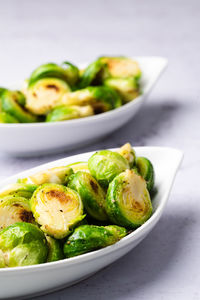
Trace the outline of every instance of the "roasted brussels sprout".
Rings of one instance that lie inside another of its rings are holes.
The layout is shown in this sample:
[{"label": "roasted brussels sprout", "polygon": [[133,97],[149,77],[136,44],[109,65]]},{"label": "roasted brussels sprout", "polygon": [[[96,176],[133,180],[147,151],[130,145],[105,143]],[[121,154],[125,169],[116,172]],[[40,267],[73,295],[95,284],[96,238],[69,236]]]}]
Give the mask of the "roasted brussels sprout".
[{"label": "roasted brussels sprout", "polygon": [[127,143],[121,147],[120,148],[118,151],[118,153],[124,157],[128,161],[131,168],[132,168],[135,162],[136,156],[134,149],[131,147],[130,143]]},{"label": "roasted brussels sprout", "polygon": [[78,72],[77,67],[68,62],[65,62],[60,66],[54,63],[50,63],[39,66],[38,68],[33,71],[29,79],[29,87],[33,86],[38,81],[42,79],[52,78],[53,79],[59,79],[67,83],[71,84],[77,81],[77,74]]},{"label": "roasted brussels sprout", "polygon": [[76,105],[70,106],[63,105],[56,107],[48,114],[46,118],[46,122],[52,122],[68,120],[72,119],[81,118],[88,116],[90,116],[94,114],[93,109],[90,105],[80,106],[74,106]]},{"label": "roasted brussels sprout", "polygon": [[109,217],[112,222],[119,225],[131,228],[135,228],[141,225],[151,216],[152,212],[152,206],[151,201],[145,180],[140,176],[136,174],[133,170],[127,170],[114,178],[110,184],[108,190],[106,200],[106,210]]},{"label": "roasted brussels sprout", "polygon": [[37,117],[28,112],[23,106],[24,104],[25,99],[22,93],[14,91],[10,91],[6,90],[2,95],[1,98],[2,106],[2,110],[7,113],[11,115],[19,121],[23,123],[30,123],[35,122],[37,121]]},{"label": "roasted brussels sprout", "polygon": [[0,112],[0,123],[19,123],[19,122],[16,118],[9,114],[5,112]]},{"label": "roasted brussels sprout", "polygon": [[102,83],[102,80],[105,75],[104,74],[106,71],[106,64],[100,61],[101,60],[97,60],[93,62],[82,72],[79,85],[79,88],[84,88],[93,85],[97,85]]},{"label": "roasted brussels sprout", "polygon": [[108,87],[112,88],[118,92],[118,93],[124,102],[128,102],[134,99],[140,95],[138,82],[132,77],[127,77],[129,78],[109,78],[104,81],[104,85]]},{"label": "roasted brussels sprout", "polygon": [[25,96],[21,91],[15,90],[17,91],[12,91],[12,96],[19,105],[20,103],[20,106],[25,106],[26,100]]},{"label": "roasted brussels sprout", "polygon": [[[0,87],[0,114],[2,111],[2,106],[1,97],[3,93],[8,89],[1,87]],[[7,123],[5,122],[0,122],[3,123]],[[9,121],[8,123],[10,123]]]},{"label": "roasted brussels sprout", "polygon": [[1,87],[0,88],[0,98],[3,93],[4,92],[8,89]]},{"label": "roasted brussels sprout", "polygon": [[18,179],[18,183],[22,183],[40,185],[46,183],[50,183],[65,184],[68,176],[72,174],[73,172],[72,168],[71,168],[67,166],[63,166],[59,167],[56,167],[41,171],[30,176],[26,178]]},{"label": "roasted brussels sprout", "polygon": [[60,105],[61,103],[61,99],[64,94],[69,92],[71,90],[68,84],[64,81],[60,79],[54,78],[44,78],[37,81],[29,86],[27,92],[27,97],[26,106],[28,110],[37,115],[44,115],[46,114],[56,106]]},{"label": "roasted brussels sprout", "polygon": [[125,228],[113,225],[109,226],[83,225],[75,229],[74,233],[69,237],[64,245],[64,253],[66,257],[73,257],[79,255],[111,245],[115,243],[125,236],[126,236],[127,232]]},{"label": "roasted brussels sprout", "polygon": [[149,192],[151,192],[154,186],[154,177],[155,177],[154,173],[154,169],[152,164],[150,160],[149,160],[145,157],[137,157],[136,162],[136,166],[139,173],[145,180],[147,184],[147,189],[148,187]]},{"label": "roasted brussels sprout", "polygon": [[89,88],[83,89],[68,93],[64,94],[63,98],[62,96],[62,101],[61,101],[63,105],[71,106],[72,105],[77,105],[79,106],[91,104],[91,103],[93,100],[92,94],[91,91],[91,87]]},{"label": "roasted brussels sprout", "polygon": [[64,73],[61,67],[54,63],[48,63],[46,64],[40,65],[39,67],[34,70],[30,76],[28,84],[29,87],[33,85],[36,82],[42,79],[47,78],[57,78],[62,80],[65,81],[66,79],[64,75]]},{"label": "roasted brussels sprout", "polygon": [[99,151],[94,154],[89,158],[88,163],[89,170],[92,175],[102,186],[107,187],[108,185],[113,179],[116,176],[120,173],[130,168],[128,161],[122,156],[119,153],[110,151],[111,150],[102,150],[100,151]]},{"label": "roasted brussels sprout", "polygon": [[48,184],[44,184],[38,187],[30,200],[31,209],[36,220],[38,224],[40,224],[43,231],[49,235],[58,239],[62,239],[70,233],[70,229],[83,219],[85,217],[83,214],[83,205],[79,194],[75,191],[62,185],[50,183]]},{"label": "roasted brussels sprout", "polygon": [[32,195],[35,190],[36,190],[37,186],[38,185],[33,184],[17,183],[13,184],[10,184],[6,186],[2,189],[0,191],[0,198],[4,197],[5,196],[11,195],[20,197],[29,198],[27,199],[31,198]]},{"label": "roasted brussels sprout", "polygon": [[90,87],[70,93],[66,94],[62,97],[62,103],[66,105],[86,105],[90,104],[93,108],[95,113],[98,113],[108,111],[115,108],[120,107],[122,103],[120,98],[114,90],[108,87],[102,86],[98,86],[100,87]]},{"label": "roasted brussels sprout", "polygon": [[107,68],[109,73],[109,77],[122,77],[120,78],[132,77],[136,78],[138,80],[141,76],[141,71],[138,63],[130,58],[124,57],[120,56],[122,57],[102,57],[98,60],[101,62],[107,65]]},{"label": "roasted brussels sprout", "polygon": [[[21,91],[16,90],[14,91],[9,91],[12,92],[12,97],[16,102],[22,106],[24,106],[26,101],[25,96]],[[1,88],[0,89],[0,99],[4,92],[8,91],[7,89]]]},{"label": "roasted brussels sprout", "polygon": [[88,163],[86,162],[75,162],[77,163],[73,163],[67,166],[70,168],[72,168],[73,172],[75,173],[79,171],[89,172],[88,165]]},{"label": "roasted brussels sprout", "polygon": [[46,240],[43,232],[35,225],[28,223],[20,222],[22,223],[16,223],[6,228],[0,232],[0,247],[1,251],[0,255],[3,267],[13,267],[24,266],[43,263],[46,262],[48,252],[48,248]]},{"label": "roasted brussels sprout", "polygon": [[112,88],[106,87],[100,86],[102,87],[96,87],[90,88],[93,94],[94,100],[95,100],[93,104],[92,103],[95,113],[99,113],[103,112],[120,107],[122,104],[121,99],[117,94]]},{"label": "roasted brussels sprout", "polygon": [[76,66],[69,62],[66,61],[62,63],[61,67],[64,69],[67,80],[67,81],[70,85],[72,87],[78,82],[79,78],[79,70]]},{"label": "roasted brussels sprout", "polygon": [[46,234],[46,238],[48,246],[48,250],[47,262],[51,262],[61,260],[64,258],[64,255],[62,247],[60,241],[57,240],[47,235]]},{"label": "roasted brussels sprout", "polygon": [[[6,88],[0,87],[0,115],[2,112],[2,105],[1,98],[2,94],[6,91]],[[7,122],[3,122],[3,121],[0,123],[5,123]],[[4,119],[4,115],[3,118],[0,119],[0,120],[3,119]],[[9,121],[9,123],[10,123],[10,122]]]},{"label": "roasted brussels sprout", "polygon": [[5,268],[6,267],[4,257],[3,251],[0,249],[0,268]]},{"label": "roasted brussels sprout", "polygon": [[17,222],[22,222],[33,223],[34,219],[30,208],[29,201],[27,198],[12,195],[10,196],[1,197],[0,200],[0,230],[7,227],[8,226]]},{"label": "roasted brussels sprout", "polygon": [[95,179],[87,172],[78,171],[78,172],[70,176],[69,179],[68,186],[78,192],[81,197],[82,200],[85,208],[89,215],[98,220],[102,220],[102,221],[107,219],[107,215],[105,211],[105,193],[104,191]]}]

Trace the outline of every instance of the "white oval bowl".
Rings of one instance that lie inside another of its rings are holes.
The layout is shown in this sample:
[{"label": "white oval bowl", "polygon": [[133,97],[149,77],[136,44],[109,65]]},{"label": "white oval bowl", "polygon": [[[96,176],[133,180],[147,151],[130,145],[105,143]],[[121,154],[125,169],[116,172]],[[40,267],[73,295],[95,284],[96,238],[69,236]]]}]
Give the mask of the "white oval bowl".
[{"label": "white oval bowl", "polygon": [[[71,285],[89,276],[115,261],[124,255],[142,241],[153,228],[160,218],[163,212],[178,168],[181,162],[183,155],[180,151],[172,148],[152,147],[134,147],[138,156],[147,156],[152,162],[155,169],[156,178],[155,185],[158,191],[153,200],[153,204],[154,212],[150,219],[133,232],[115,244],[111,246],[72,258],[70,258],[55,262],[31,266],[14,268],[0,269],[0,298],[5,299],[13,297],[24,297],[28,295],[39,294],[53,291],[62,287]],[[15,175],[1,182],[0,187],[1,188],[10,183],[14,183],[19,178],[25,177],[36,172],[52,167],[65,165],[79,161],[86,161],[95,152],[90,152],[69,157],[48,163]]]},{"label": "white oval bowl", "polygon": [[[134,57],[139,62],[142,72],[142,77],[141,82],[143,94],[127,104],[114,110],[97,115],[80,119],[69,120],[60,122],[44,123],[32,123],[10,124],[0,124],[1,147],[1,151],[11,155],[22,156],[28,156],[46,153],[52,153],[58,151],[67,150],[87,144],[104,136],[119,128],[127,122],[136,114],[143,103],[147,95],[153,87],[167,64],[167,60],[165,58],[157,57]],[[12,88],[18,88],[20,87],[12,84]]]}]

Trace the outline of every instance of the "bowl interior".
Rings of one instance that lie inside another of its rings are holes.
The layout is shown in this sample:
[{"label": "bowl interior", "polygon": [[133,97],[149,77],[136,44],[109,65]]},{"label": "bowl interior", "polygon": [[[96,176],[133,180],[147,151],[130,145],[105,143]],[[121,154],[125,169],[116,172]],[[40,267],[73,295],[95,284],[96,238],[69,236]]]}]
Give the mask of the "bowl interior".
[{"label": "bowl interior", "polygon": [[[134,104],[135,101],[140,100],[147,94],[148,94],[153,87],[157,80],[161,74],[165,69],[168,63],[167,59],[163,57],[132,57],[132,59],[137,60],[139,64],[142,71],[142,76],[140,82],[141,82],[142,96],[143,97],[139,96],[132,101],[129,102],[118,108],[117,109],[102,113],[99,115],[91,116],[80,119],[76,119],[64,121],[62,121],[62,123],[66,123],[68,124],[89,119],[98,118],[104,115],[109,115],[116,111],[117,110],[118,111]],[[14,125],[19,126],[25,125],[30,126],[32,125],[37,126],[38,124],[48,126],[52,125],[52,123],[47,123],[44,122],[40,123],[24,123],[14,124]],[[20,89],[23,83],[23,81],[18,81],[10,84],[8,88],[15,89]],[[79,65],[80,68],[84,68],[90,63],[84,63]],[[61,122],[54,122],[53,124],[59,123],[60,124]],[[5,124],[0,124],[0,126],[4,125],[5,127]],[[12,126],[13,124],[8,124]]]},{"label": "bowl interior", "polygon": [[[150,226],[160,217],[166,204],[176,173],[181,162],[183,157],[183,155],[181,151],[172,148],[158,147],[134,147],[137,156],[144,156],[150,159],[154,165],[155,173],[155,184],[156,192],[153,198],[153,208],[154,212],[150,219],[132,233],[121,240],[117,244],[123,243],[123,242],[141,235]],[[4,180],[0,183],[0,189],[11,183],[15,183],[18,178],[22,178],[35,173],[42,170],[53,167],[67,165],[75,162],[82,161],[87,161],[94,152],[88,152],[90,153],[79,154],[74,156],[68,157],[61,159],[48,163],[42,165],[23,172],[17,174]],[[106,248],[103,249],[65,260],[64,261],[68,262],[72,260],[78,260],[86,256],[91,256],[92,253],[97,252],[101,252],[106,250]],[[51,263],[42,264],[46,266],[53,264]],[[62,263],[62,261],[53,263],[54,264]],[[34,267],[41,267],[41,265],[31,266]],[[107,248],[116,247],[113,245]],[[8,271],[4,269],[0,271]],[[115,148],[110,150],[116,150]],[[27,268],[26,266],[21,268]]]}]

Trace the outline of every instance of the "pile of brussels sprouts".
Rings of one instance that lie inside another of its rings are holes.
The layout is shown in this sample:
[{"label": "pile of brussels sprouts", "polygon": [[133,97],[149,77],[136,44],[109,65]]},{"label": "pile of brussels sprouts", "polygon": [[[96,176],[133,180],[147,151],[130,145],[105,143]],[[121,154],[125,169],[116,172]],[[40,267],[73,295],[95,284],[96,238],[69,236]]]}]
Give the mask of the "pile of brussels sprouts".
[{"label": "pile of brussels sprouts", "polygon": [[66,61],[60,65],[53,63],[44,64],[35,69],[27,80],[25,80],[24,85],[21,90],[13,91],[4,88],[0,88],[0,123],[21,123],[44,122],[53,122],[85,117],[115,109],[136,98],[140,93],[140,83],[141,71],[137,62],[127,57],[100,57],[89,65],[86,69],[80,70],[74,65]]},{"label": "pile of brussels sprouts", "polygon": [[149,219],[152,214],[151,194],[154,184],[154,170],[150,161],[144,157],[136,157],[135,152],[128,142],[117,151],[103,150],[94,153],[87,162],[79,162],[64,166],[52,168],[29,176],[25,178],[18,179],[17,183],[11,184],[0,191],[0,268],[23,266],[55,261],[76,256],[111,245],[115,243]]}]

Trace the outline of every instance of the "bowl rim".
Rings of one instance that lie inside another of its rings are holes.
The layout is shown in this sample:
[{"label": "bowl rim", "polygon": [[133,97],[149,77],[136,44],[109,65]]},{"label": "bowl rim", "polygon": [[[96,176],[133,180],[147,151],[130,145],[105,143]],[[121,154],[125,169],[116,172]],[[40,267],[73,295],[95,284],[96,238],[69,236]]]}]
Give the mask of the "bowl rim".
[{"label": "bowl rim", "polygon": [[[42,269],[50,269],[58,267],[64,267],[72,265],[75,263],[82,263],[92,259],[107,255],[111,252],[125,247],[130,244],[132,240],[138,239],[143,233],[148,232],[148,228],[152,229],[157,220],[159,219],[163,212],[167,202],[169,194],[171,190],[176,174],[181,163],[183,159],[183,152],[179,149],[168,147],[146,146],[144,147],[134,147],[135,150],[138,151],[145,149],[150,149],[147,151],[163,151],[163,150],[176,153],[177,157],[175,166],[173,174],[171,179],[171,183],[169,188],[162,198],[162,200],[152,215],[144,224],[137,228],[132,232],[116,243],[101,249],[92,251],[84,254],[69,258],[64,258],[64,259],[52,262],[49,262],[27,266],[16,267],[6,268],[0,268],[0,274],[5,275],[14,272],[25,272],[34,271],[36,272]],[[95,153],[95,151],[90,151],[92,152],[87,152],[52,161],[48,163],[43,164],[16,174],[5,179],[0,182],[0,185],[5,184],[3,183],[13,178],[13,180],[21,174],[41,167],[41,171],[46,166],[72,157],[76,157],[82,154],[85,155],[89,155]],[[113,148],[109,150],[115,150],[118,148]]]},{"label": "bowl rim", "polygon": [[[96,120],[100,120],[106,118],[111,118],[109,117],[113,115],[113,117],[116,116],[122,112],[132,108],[134,106],[143,101],[145,96],[150,92],[158,78],[159,78],[166,68],[168,64],[168,60],[166,57],[156,56],[130,56],[130,58],[137,60],[155,60],[160,61],[162,62],[162,66],[156,77],[150,87],[143,93],[142,93],[137,97],[131,101],[119,107],[112,110],[95,115],[89,116],[83,118],[79,118],[70,120],[51,122],[47,122],[25,123],[0,123],[0,129],[3,128],[10,128],[17,127],[21,128],[32,127],[37,127],[44,126],[42,127],[61,126],[69,126],[72,124],[78,124],[82,125],[82,123],[90,123]],[[85,65],[85,63],[82,63],[78,65]]]}]

